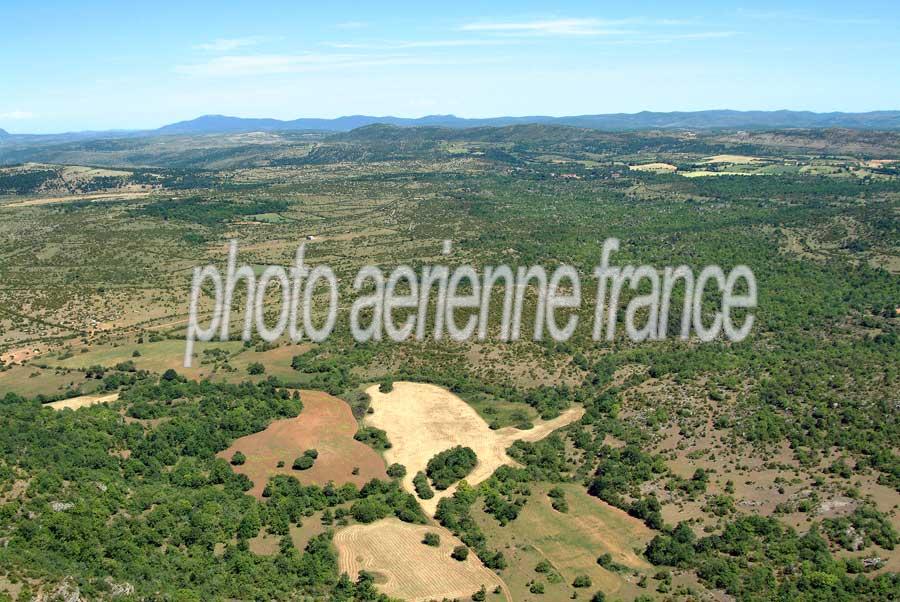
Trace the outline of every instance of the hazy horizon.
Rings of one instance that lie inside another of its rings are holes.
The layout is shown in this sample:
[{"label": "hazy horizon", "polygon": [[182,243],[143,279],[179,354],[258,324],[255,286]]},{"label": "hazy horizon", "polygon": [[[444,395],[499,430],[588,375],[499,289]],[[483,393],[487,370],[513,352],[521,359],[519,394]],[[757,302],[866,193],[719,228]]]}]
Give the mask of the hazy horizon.
[{"label": "hazy horizon", "polygon": [[696,113],[732,111],[739,112],[768,112],[775,113],[784,111],[802,113],[813,113],[821,115],[832,113],[840,113],[849,115],[858,114],[892,112],[900,112],[900,109],[874,109],[870,111],[810,111],[803,109],[782,109],[762,110],[752,109],[740,110],[724,108],[710,108],[691,111],[628,111],[613,113],[588,113],[580,115],[557,115],[545,113],[536,113],[525,115],[488,115],[464,116],[447,113],[432,113],[416,115],[358,113],[326,117],[311,115],[300,115],[295,117],[277,118],[261,115],[227,115],[212,113],[206,113],[168,123],[162,123],[146,128],[131,127],[109,128],[99,128],[87,130],[72,130],[48,132],[15,131],[7,128],[0,128],[12,135],[57,135],[94,132],[151,132],[166,126],[184,122],[189,122],[208,117],[234,118],[252,120],[261,120],[274,119],[288,123],[297,120],[305,119],[330,121],[344,118],[359,117],[420,120],[432,117],[442,117],[472,120],[486,120],[508,118],[514,119],[541,118],[558,118],[615,115],[637,115],[643,113]]}]

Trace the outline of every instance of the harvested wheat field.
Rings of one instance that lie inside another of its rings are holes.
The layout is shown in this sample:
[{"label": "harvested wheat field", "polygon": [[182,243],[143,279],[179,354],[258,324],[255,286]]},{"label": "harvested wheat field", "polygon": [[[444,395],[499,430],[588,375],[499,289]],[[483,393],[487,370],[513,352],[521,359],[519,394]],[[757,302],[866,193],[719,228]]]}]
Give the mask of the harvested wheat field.
[{"label": "harvested wheat field", "polygon": [[[353,439],[358,426],[350,408],[343,400],[320,391],[304,390],[300,393],[304,408],[298,417],[273,422],[263,431],[238,439],[218,456],[229,460],[236,451],[241,451],[246,457],[245,464],[233,467],[235,471],[246,475],[255,483],[249,493],[259,498],[270,477],[279,474],[294,475],[301,483],[325,485],[330,480],[339,485],[350,482],[360,486],[374,478],[387,479],[384,461],[373,449]],[[310,448],[320,452],[312,468],[305,470],[291,470],[293,460]],[[283,461],[285,466],[278,468],[278,461]],[[352,475],[354,468],[358,468],[358,474]]]},{"label": "harvested wheat field", "polygon": [[747,164],[757,163],[763,160],[757,157],[742,155],[722,154],[705,158],[702,162],[707,164],[720,163]]},{"label": "harvested wheat field", "polygon": [[647,163],[643,164],[629,165],[629,169],[635,171],[662,172],[672,172],[677,171],[677,167],[671,164],[660,162],[656,162],[652,163]]},{"label": "harvested wheat field", "polygon": [[86,395],[67,399],[49,403],[44,405],[58,411],[65,409],[77,410],[77,409],[103,403],[109,403],[117,401],[119,397],[118,393],[101,395]]},{"label": "harvested wheat field", "polygon": [[7,204],[6,208],[12,208],[27,207],[69,202],[74,201],[92,201],[108,199],[112,199],[131,200],[145,197],[152,194],[153,190],[141,190],[135,191],[131,190],[126,192],[97,193],[80,195],[70,195],[49,197],[35,198]]},{"label": "harvested wheat field", "polygon": [[[352,525],[337,532],[333,540],[339,555],[339,571],[347,573],[354,581],[362,569],[375,574],[377,588],[388,596],[411,601],[420,601],[448,599],[467,599],[484,585],[489,593],[489,599],[510,599],[506,593],[506,586],[496,574],[484,567],[473,552],[464,562],[451,558],[452,549],[462,543],[448,531],[440,527],[409,524],[390,518],[367,525]],[[425,532],[434,532],[440,536],[440,547],[434,547],[422,544]],[[499,585],[505,594],[498,596],[490,594]]]},{"label": "harvested wheat field", "polygon": [[[415,493],[412,481],[417,472],[425,469],[428,461],[438,453],[458,445],[471,447],[478,459],[477,467],[465,478],[468,483],[474,485],[490,477],[497,468],[505,464],[516,464],[505,452],[515,440],[536,441],[579,419],[585,411],[580,406],[571,408],[553,420],[535,423],[534,429],[524,430],[508,427],[493,431],[471,406],[448,390],[434,385],[408,382],[395,382],[390,393],[380,393],[377,385],[367,388],[373,412],[365,417],[366,424],[385,430],[392,447],[383,453],[388,463],[401,463],[408,469],[403,483],[408,492]],[[456,489],[455,485],[443,491],[435,491],[435,496],[428,500],[419,500],[425,511],[433,515],[440,499],[450,496]]]}]

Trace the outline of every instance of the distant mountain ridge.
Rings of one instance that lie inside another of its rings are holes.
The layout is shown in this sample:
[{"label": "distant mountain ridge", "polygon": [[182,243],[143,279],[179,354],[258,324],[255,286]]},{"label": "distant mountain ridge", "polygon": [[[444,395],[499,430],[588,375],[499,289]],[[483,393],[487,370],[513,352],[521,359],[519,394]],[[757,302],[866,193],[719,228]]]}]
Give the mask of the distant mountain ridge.
[{"label": "distant mountain ridge", "polygon": [[385,124],[403,127],[430,126],[457,128],[530,124],[561,125],[604,130],[673,129],[846,128],[873,129],[900,129],[900,111],[876,111],[860,113],[793,111],[753,111],[710,110],[691,112],[652,112],[605,114],[558,117],[542,116],[479,118],[462,118],[451,115],[431,115],[419,118],[356,115],[339,117],[334,119],[308,118],[285,120],[207,115],[161,127],[152,133],[171,134],[237,133],[259,131],[322,131],[343,132],[373,124]]},{"label": "distant mountain ridge", "polygon": [[839,112],[822,113],[784,110],[772,111],[705,110],[690,112],[651,112],[602,114],[558,117],[542,116],[463,118],[452,115],[430,115],[418,118],[386,116],[351,115],[332,119],[320,118],[301,118],[293,120],[282,120],[270,118],[247,118],[219,115],[206,115],[190,120],[169,124],[152,130],[117,130],[72,132],[53,134],[10,134],[0,128],[0,139],[6,144],[24,144],[79,141],[106,138],[113,139],[165,135],[233,134],[254,132],[297,131],[328,133],[340,133],[371,125],[380,124],[402,127],[438,127],[455,129],[520,125],[552,125],[611,131],[655,130],[660,129],[707,130],[722,129],[726,130],[800,129],[839,128],[869,130],[900,130],[900,111],[876,111],[855,113]]}]

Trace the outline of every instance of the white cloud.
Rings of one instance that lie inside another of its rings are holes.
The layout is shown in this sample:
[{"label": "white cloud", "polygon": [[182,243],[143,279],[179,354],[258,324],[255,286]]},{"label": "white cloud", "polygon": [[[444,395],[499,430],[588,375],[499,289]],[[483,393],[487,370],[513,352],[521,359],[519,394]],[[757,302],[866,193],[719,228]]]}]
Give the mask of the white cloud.
[{"label": "white cloud", "polygon": [[463,47],[480,46],[492,46],[510,44],[512,41],[493,39],[489,40],[481,39],[449,39],[447,40],[394,41],[372,42],[347,42],[325,43],[325,45],[333,48],[344,49],[389,50],[395,50],[423,48]]},{"label": "white cloud", "polygon": [[240,56],[221,56],[202,63],[176,66],[175,70],[180,73],[188,75],[211,76],[236,76],[294,72],[326,67],[344,60],[350,60],[350,55],[330,55],[306,54],[304,55],[262,55]]},{"label": "white cloud", "polygon": [[307,53],[292,55],[253,55],[216,57],[206,62],[176,66],[174,71],[186,75],[208,77],[238,77],[308,72],[328,70],[399,65],[443,65],[479,62],[496,62],[495,58],[487,58],[474,61],[458,61],[454,59],[422,57],[406,55],[392,55],[370,56],[358,54],[332,54]]},{"label": "white cloud", "polygon": [[196,45],[195,48],[201,50],[209,52],[227,52],[242,48],[256,45],[262,42],[264,38],[256,37],[246,37],[242,38],[233,38],[227,39],[223,38],[217,39],[207,43]]},{"label": "white cloud", "polygon": [[800,10],[779,10],[763,11],[751,9],[737,8],[737,16],[744,18],[758,20],[768,20],[785,22],[790,21],[842,26],[865,25],[876,25],[884,22],[876,18],[853,16],[833,17],[823,16],[819,13]]},{"label": "white cloud", "polygon": [[481,22],[465,24],[460,28],[464,31],[473,31],[520,35],[555,35],[578,36],[620,35],[634,32],[615,28],[625,25],[633,24],[636,20],[603,20],[591,18],[566,18],[562,19],[509,22]]},{"label": "white cloud", "polygon": [[[506,40],[512,37],[542,37],[565,36],[591,38],[600,38],[595,43],[617,45],[665,44],[679,41],[727,38],[740,34],[735,31],[703,31],[674,33],[671,28],[697,24],[694,19],[649,19],[640,17],[626,19],[606,20],[591,18],[565,18],[528,21],[524,20],[510,21],[476,22],[463,25],[460,30],[499,36]],[[639,30],[621,28],[628,25],[641,27]]]},{"label": "white cloud", "polygon": [[739,32],[733,31],[708,31],[704,32],[698,32],[681,34],[677,34],[669,36],[672,39],[684,39],[688,40],[693,39],[705,39],[728,38],[739,34]]},{"label": "white cloud", "polygon": [[700,32],[677,34],[644,35],[625,38],[611,39],[606,39],[593,42],[595,44],[611,46],[626,46],[657,45],[670,44],[681,41],[717,39],[729,38],[740,34],[740,32],[732,31],[709,31],[707,32]]},{"label": "white cloud", "polygon": [[658,19],[652,22],[657,25],[668,26],[679,26],[690,25],[696,23],[696,19],[676,19],[667,18],[663,19]]},{"label": "white cloud", "polygon": [[335,26],[339,29],[351,30],[362,29],[368,27],[369,25],[368,23],[360,21],[349,21],[345,22],[339,23]]},{"label": "white cloud", "polygon": [[16,110],[4,113],[0,113],[0,119],[17,120],[23,120],[30,119],[35,117],[34,113],[27,111]]}]

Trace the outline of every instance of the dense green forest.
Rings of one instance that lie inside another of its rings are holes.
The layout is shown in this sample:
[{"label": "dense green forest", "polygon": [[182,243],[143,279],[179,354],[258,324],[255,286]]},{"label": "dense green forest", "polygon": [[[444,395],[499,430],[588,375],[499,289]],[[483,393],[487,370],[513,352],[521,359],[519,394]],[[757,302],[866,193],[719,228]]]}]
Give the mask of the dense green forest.
[{"label": "dense green forest", "polygon": [[[352,519],[367,523],[392,514],[410,523],[426,520],[415,501],[394,482],[372,482],[363,487],[303,486],[293,477],[278,477],[267,485],[262,503],[244,493],[252,484],[215,455],[238,436],[261,430],[271,419],[297,415],[303,402],[271,384],[219,385],[189,382],[177,377],[143,379],[124,392],[125,403],[138,405],[154,399],[155,417],[166,419],[157,429],[147,430],[139,423],[123,421],[115,408],[96,407],[76,412],[54,412],[35,402],[8,395],[0,403],[0,476],[5,490],[28,474],[28,486],[22,498],[3,505],[0,527],[5,544],[0,552],[3,567],[18,567],[12,575],[42,578],[74,577],[82,595],[91,598],[109,593],[114,583],[132,583],[135,597],[142,599],[202,600],[228,598],[257,599],[292,599],[299,593],[330,600],[381,600],[369,579],[350,584],[338,574],[336,555],[326,534],[312,540],[303,551],[294,548],[287,528],[302,523],[311,513],[350,502]],[[246,542],[263,530],[280,537],[280,550],[273,558],[250,554]]]}]

